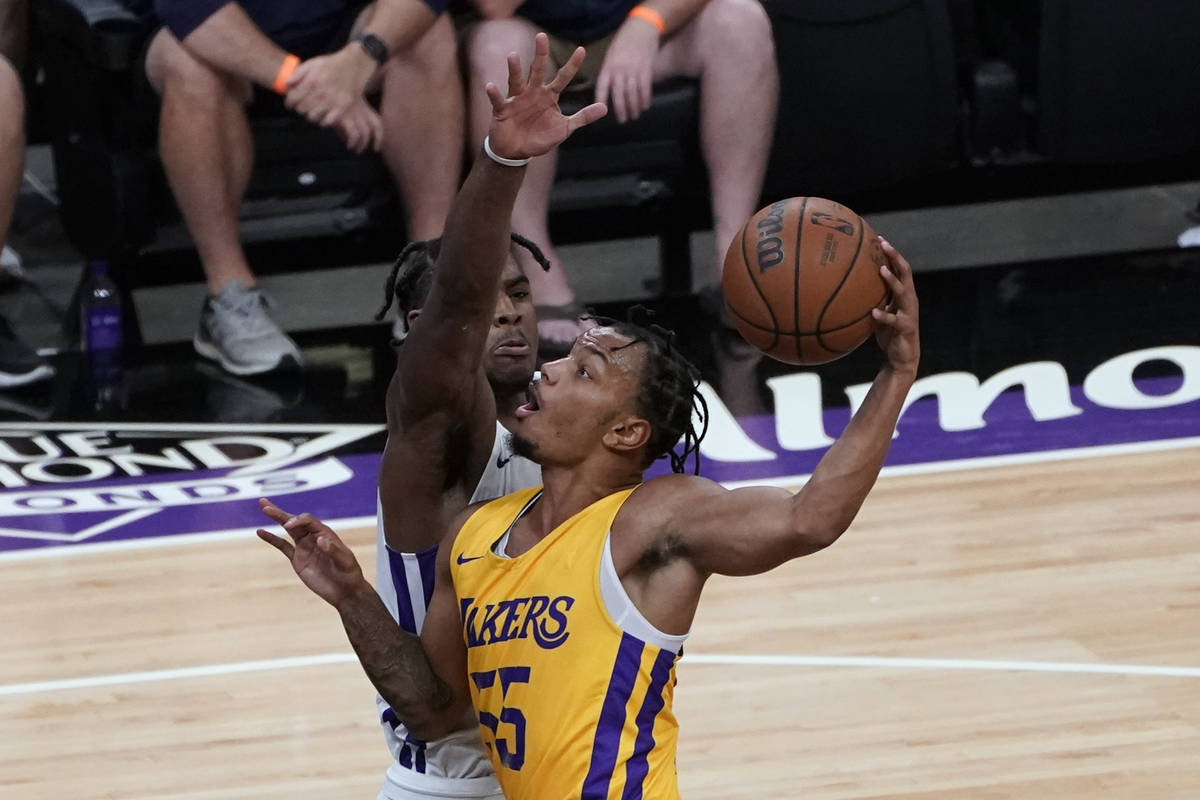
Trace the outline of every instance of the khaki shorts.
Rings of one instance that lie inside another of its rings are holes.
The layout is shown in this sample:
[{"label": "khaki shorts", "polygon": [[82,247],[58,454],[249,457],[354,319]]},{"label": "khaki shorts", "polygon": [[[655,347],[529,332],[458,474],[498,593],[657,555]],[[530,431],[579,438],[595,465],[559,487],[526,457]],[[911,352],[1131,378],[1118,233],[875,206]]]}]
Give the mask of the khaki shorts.
[{"label": "khaki shorts", "polygon": [[[586,89],[594,86],[608,49],[616,33],[615,29],[605,37],[584,45],[586,52],[584,61],[575,77],[569,85],[570,89]],[[556,66],[560,67],[565,64],[579,44],[548,33],[550,54]]]},{"label": "khaki shorts", "polygon": [[[583,44],[586,50],[585,60],[569,86],[572,89],[585,89],[594,86],[609,46],[616,33],[615,30],[606,36],[590,43]],[[579,44],[548,33],[551,60],[558,69],[565,64]],[[458,36],[460,47],[464,47],[472,29],[481,21],[479,15],[471,10],[454,14],[454,23]],[[537,29],[532,23],[528,24]]]}]

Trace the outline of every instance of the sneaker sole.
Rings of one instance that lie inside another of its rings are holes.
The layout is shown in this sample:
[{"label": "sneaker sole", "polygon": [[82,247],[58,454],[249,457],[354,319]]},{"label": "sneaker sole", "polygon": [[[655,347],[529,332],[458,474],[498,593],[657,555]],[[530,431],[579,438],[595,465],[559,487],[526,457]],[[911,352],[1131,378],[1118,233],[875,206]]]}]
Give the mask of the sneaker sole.
[{"label": "sneaker sole", "polygon": [[217,362],[223,369],[232,374],[242,376],[264,374],[286,367],[290,361],[297,369],[302,362],[292,354],[285,354],[273,364],[267,367],[249,367],[236,364],[226,359],[219,349],[208,343],[194,336],[193,341],[194,350],[201,356]]}]

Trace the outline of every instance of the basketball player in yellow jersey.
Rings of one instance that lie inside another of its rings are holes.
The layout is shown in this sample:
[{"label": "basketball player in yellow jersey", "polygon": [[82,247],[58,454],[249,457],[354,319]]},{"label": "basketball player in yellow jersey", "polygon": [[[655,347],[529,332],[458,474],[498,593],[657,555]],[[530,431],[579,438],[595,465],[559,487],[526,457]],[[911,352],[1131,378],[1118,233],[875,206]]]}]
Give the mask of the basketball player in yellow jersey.
[{"label": "basketball player in yellow jersey", "polygon": [[[304,583],[336,607],[366,673],[403,722],[420,737],[434,737],[454,727],[466,705],[473,705],[504,793],[509,800],[678,798],[674,765],[677,730],[671,707],[675,662],[709,574],[752,575],[829,546],[847,529],[876,479],[919,362],[918,303],[908,263],[885,241],[886,264],[879,268],[894,297],[888,310],[873,312],[885,362],[859,410],[798,493],[763,486],[730,490],[697,476],[680,474],[698,439],[691,425],[698,395],[696,375],[662,330],[618,323],[598,327],[580,336],[568,357],[544,365],[512,427],[515,449],[541,464],[544,485],[469,509],[455,520],[438,555],[437,580],[420,639],[397,628],[337,534],[311,517],[275,514],[295,544],[261,533],[290,557]],[[644,481],[644,469],[660,457],[671,457],[674,474]],[[528,154],[519,149],[499,154],[515,159]]]}]

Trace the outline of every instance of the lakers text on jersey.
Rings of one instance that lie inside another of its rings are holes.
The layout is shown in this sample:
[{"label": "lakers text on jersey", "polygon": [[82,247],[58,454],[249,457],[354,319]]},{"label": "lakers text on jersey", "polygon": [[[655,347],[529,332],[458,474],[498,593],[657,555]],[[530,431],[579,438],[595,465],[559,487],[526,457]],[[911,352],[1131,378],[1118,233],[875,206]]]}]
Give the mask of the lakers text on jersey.
[{"label": "lakers text on jersey", "polygon": [[605,567],[613,575],[607,543],[613,518],[632,490],[621,491],[590,505],[518,557],[502,557],[492,547],[537,497],[535,488],[491,502],[471,516],[452,545],[451,567],[468,654],[469,685],[484,741],[508,800],[653,798],[659,800],[678,799],[675,759],[678,726],[671,709],[678,647],[659,647],[626,631],[615,622],[600,582]]}]

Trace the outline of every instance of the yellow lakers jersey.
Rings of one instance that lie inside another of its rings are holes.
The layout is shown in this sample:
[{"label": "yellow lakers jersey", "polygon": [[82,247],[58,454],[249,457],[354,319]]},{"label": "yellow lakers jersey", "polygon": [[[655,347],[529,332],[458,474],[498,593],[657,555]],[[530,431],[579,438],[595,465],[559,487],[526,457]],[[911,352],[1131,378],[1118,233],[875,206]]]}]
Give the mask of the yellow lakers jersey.
[{"label": "yellow lakers jersey", "polygon": [[467,520],[451,548],[451,571],[460,609],[468,655],[469,686],[484,740],[507,800],[631,800],[674,800],[679,797],[675,764],[678,725],[671,709],[678,652],[657,647],[625,632],[609,617],[601,594],[600,573],[612,520],[632,489],[603,498],[572,517],[523,554],[510,558],[497,555],[492,548],[540,492],[534,487],[484,505]]}]

